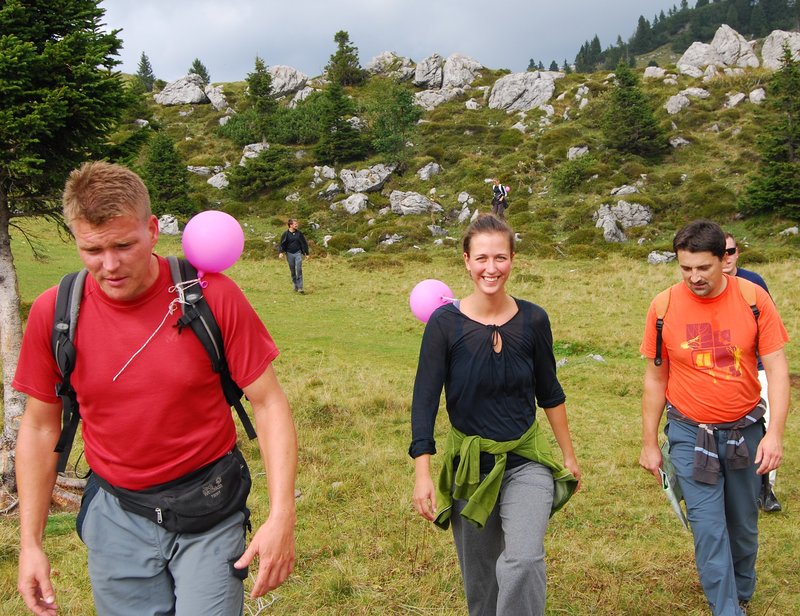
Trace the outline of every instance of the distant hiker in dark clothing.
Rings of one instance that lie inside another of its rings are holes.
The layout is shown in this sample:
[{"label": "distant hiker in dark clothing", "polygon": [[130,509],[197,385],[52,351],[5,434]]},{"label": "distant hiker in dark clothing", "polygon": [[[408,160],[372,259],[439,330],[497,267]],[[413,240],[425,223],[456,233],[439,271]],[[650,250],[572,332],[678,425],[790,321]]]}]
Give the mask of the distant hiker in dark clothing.
[{"label": "distant hiker in dark clothing", "polygon": [[285,254],[288,263],[295,292],[304,293],[302,267],[302,257],[309,254],[308,244],[303,234],[298,229],[298,223],[296,219],[289,219],[287,223],[288,229],[282,234],[279,247],[279,258]]},{"label": "distant hiker in dark clothing", "polygon": [[504,219],[504,214],[505,210],[508,206],[507,197],[507,190],[505,186],[501,184],[497,178],[494,177],[492,191],[493,191],[492,206],[492,213],[501,219]]}]

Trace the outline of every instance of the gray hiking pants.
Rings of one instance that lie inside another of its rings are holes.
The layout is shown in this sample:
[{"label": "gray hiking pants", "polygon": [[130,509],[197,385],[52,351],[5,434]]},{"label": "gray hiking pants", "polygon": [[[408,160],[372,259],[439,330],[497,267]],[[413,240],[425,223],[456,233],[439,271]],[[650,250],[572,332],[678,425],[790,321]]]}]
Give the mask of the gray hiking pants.
[{"label": "gray hiking pants", "polygon": [[455,499],[451,520],[470,616],[540,616],[544,614],[546,599],[546,578],[544,540],[553,500],[554,484],[551,470],[540,463],[530,462],[505,472],[497,502],[483,529],[479,529],[459,515],[467,502]]},{"label": "gray hiking pants", "polygon": [[85,505],[80,534],[89,551],[89,571],[96,613],[101,616],[242,616],[244,596],[243,581],[234,575],[232,565],[245,550],[244,514],[239,511],[205,533],[185,534],[170,532],[142,517],[120,508],[117,498],[100,489]]}]

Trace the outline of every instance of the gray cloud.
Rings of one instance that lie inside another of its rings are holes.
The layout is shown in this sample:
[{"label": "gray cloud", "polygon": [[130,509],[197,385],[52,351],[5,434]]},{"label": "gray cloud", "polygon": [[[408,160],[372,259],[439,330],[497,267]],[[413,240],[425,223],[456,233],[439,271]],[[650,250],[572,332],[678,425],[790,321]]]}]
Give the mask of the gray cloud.
[{"label": "gray cloud", "polygon": [[120,55],[122,71],[135,73],[141,53],[145,51],[158,78],[171,81],[185,74],[196,56],[206,65],[213,81],[238,81],[251,71],[256,54],[269,65],[286,64],[313,76],[321,73],[335,49],[333,36],[339,29],[349,32],[351,42],[358,48],[362,66],[380,52],[390,50],[417,61],[435,52],[445,56],[459,51],[492,68],[505,68],[515,71],[525,70],[530,58],[549,64],[551,60],[571,62],[583,42],[598,34],[603,48],[615,42],[618,34],[626,41],[632,34],[641,13],[650,19],[661,10],[667,11],[675,2],[664,0],[562,0],[545,2],[532,0],[497,0],[490,2],[463,0],[286,0],[277,3],[260,0],[234,0],[225,4],[208,0],[106,0],[100,4],[106,11],[105,21],[109,29],[120,29],[124,47]]}]

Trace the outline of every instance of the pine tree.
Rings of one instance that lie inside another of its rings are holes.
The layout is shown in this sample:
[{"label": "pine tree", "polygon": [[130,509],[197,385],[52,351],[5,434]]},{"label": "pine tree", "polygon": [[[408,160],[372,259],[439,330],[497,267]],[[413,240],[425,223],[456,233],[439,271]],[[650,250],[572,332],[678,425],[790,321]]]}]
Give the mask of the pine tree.
[{"label": "pine tree", "polygon": [[571,67],[565,58],[562,65],[562,71],[566,74],[570,74],[572,73],[572,69]]},{"label": "pine tree", "polygon": [[143,85],[146,92],[152,92],[155,80],[156,79],[150,62],[145,52],[142,52],[138,66],[136,76]]},{"label": "pine tree", "polygon": [[405,161],[408,149],[406,145],[413,133],[422,114],[422,109],[415,103],[413,93],[406,88],[395,83],[391,83],[378,89],[374,98],[368,106],[371,131],[371,142],[375,151],[385,156],[388,162],[401,163]]},{"label": "pine tree", "polygon": [[770,79],[769,88],[770,95],[765,106],[772,112],[763,125],[763,132],[758,141],[761,160],[756,175],[748,187],[740,207],[745,213],[774,212],[786,217],[796,219],[800,217],[800,97],[796,96],[800,88],[800,62],[794,60],[788,47],[784,47],[784,54],[781,67]]},{"label": "pine tree", "polygon": [[558,71],[559,69],[557,62],[554,60],[552,61],[551,62],[549,68],[550,71]]},{"label": "pine tree", "polygon": [[167,214],[178,215],[191,215],[196,209],[190,201],[188,179],[186,165],[181,159],[175,148],[174,142],[164,132],[158,132],[151,138],[143,175],[150,194],[153,213],[157,215]]},{"label": "pine tree", "polygon": [[637,77],[622,60],[616,69],[616,85],[610,93],[602,120],[602,130],[607,145],[620,151],[645,156],[655,156],[661,154],[666,148],[666,137],[657,122],[649,101],[639,86]]},{"label": "pine tree", "polygon": [[210,83],[210,76],[206,68],[202,62],[196,57],[188,71],[189,74],[195,74],[201,77],[204,87]]},{"label": "pine tree", "polygon": [[33,0],[16,0],[12,2],[0,2],[0,178],[0,327],[0,364],[3,370],[4,430],[0,439],[0,482],[14,489],[14,449],[25,398],[11,388],[22,337],[19,293],[9,231],[14,218],[35,215],[60,221],[60,194],[68,173],[87,159],[102,155],[107,136],[116,124],[126,100],[123,82],[114,70],[121,45],[117,30],[107,31],[102,27],[104,11],[98,0],[59,0],[56,10]]},{"label": "pine tree", "polygon": [[353,108],[352,104],[345,94],[342,86],[333,81],[326,90],[322,121],[322,134],[315,148],[315,152],[319,162],[329,164],[352,161],[363,156],[366,149],[360,133],[347,120],[353,115]]},{"label": "pine tree", "polygon": [[537,64],[533,58],[531,58],[527,67],[527,72],[532,72],[537,70]]},{"label": "pine tree", "polygon": [[345,31],[339,31],[334,35],[334,40],[337,44],[337,51],[330,56],[329,62],[325,69],[328,79],[332,82],[341,86],[356,85],[363,83],[366,79],[368,73],[360,67],[358,56],[358,51],[356,47],[350,43],[349,34]]},{"label": "pine tree", "polygon": [[253,129],[260,137],[263,142],[267,140],[267,134],[271,119],[277,110],[278,104],[273,95],[272,88],[272,78],[263,60],[258,55],[255,59],[254,71],[247,74],[246,81],[248,86],[247,95],[253,115]]}]

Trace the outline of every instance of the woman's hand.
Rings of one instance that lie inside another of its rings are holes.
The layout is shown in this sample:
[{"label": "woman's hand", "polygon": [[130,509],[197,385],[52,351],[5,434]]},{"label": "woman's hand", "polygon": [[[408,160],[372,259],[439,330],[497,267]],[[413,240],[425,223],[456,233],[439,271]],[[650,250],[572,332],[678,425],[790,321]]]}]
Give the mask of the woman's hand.
[{"label": "woman's hand", "polygon": [[576,493],[581,489],[582,485],[582,475],[581,470],[576,457],[574,455],[564,458],[564,465],[573,475],[578,481],[576,488],[574,493]]},{"label": "woman's hand", "polygon": [[434,521],[436,517],[436,491],[431,477],[430,466],[430,454],[423,454],[415,459],[415,471],[416,479],[413,494],[413,504],[418,514],[429,521]]}]

